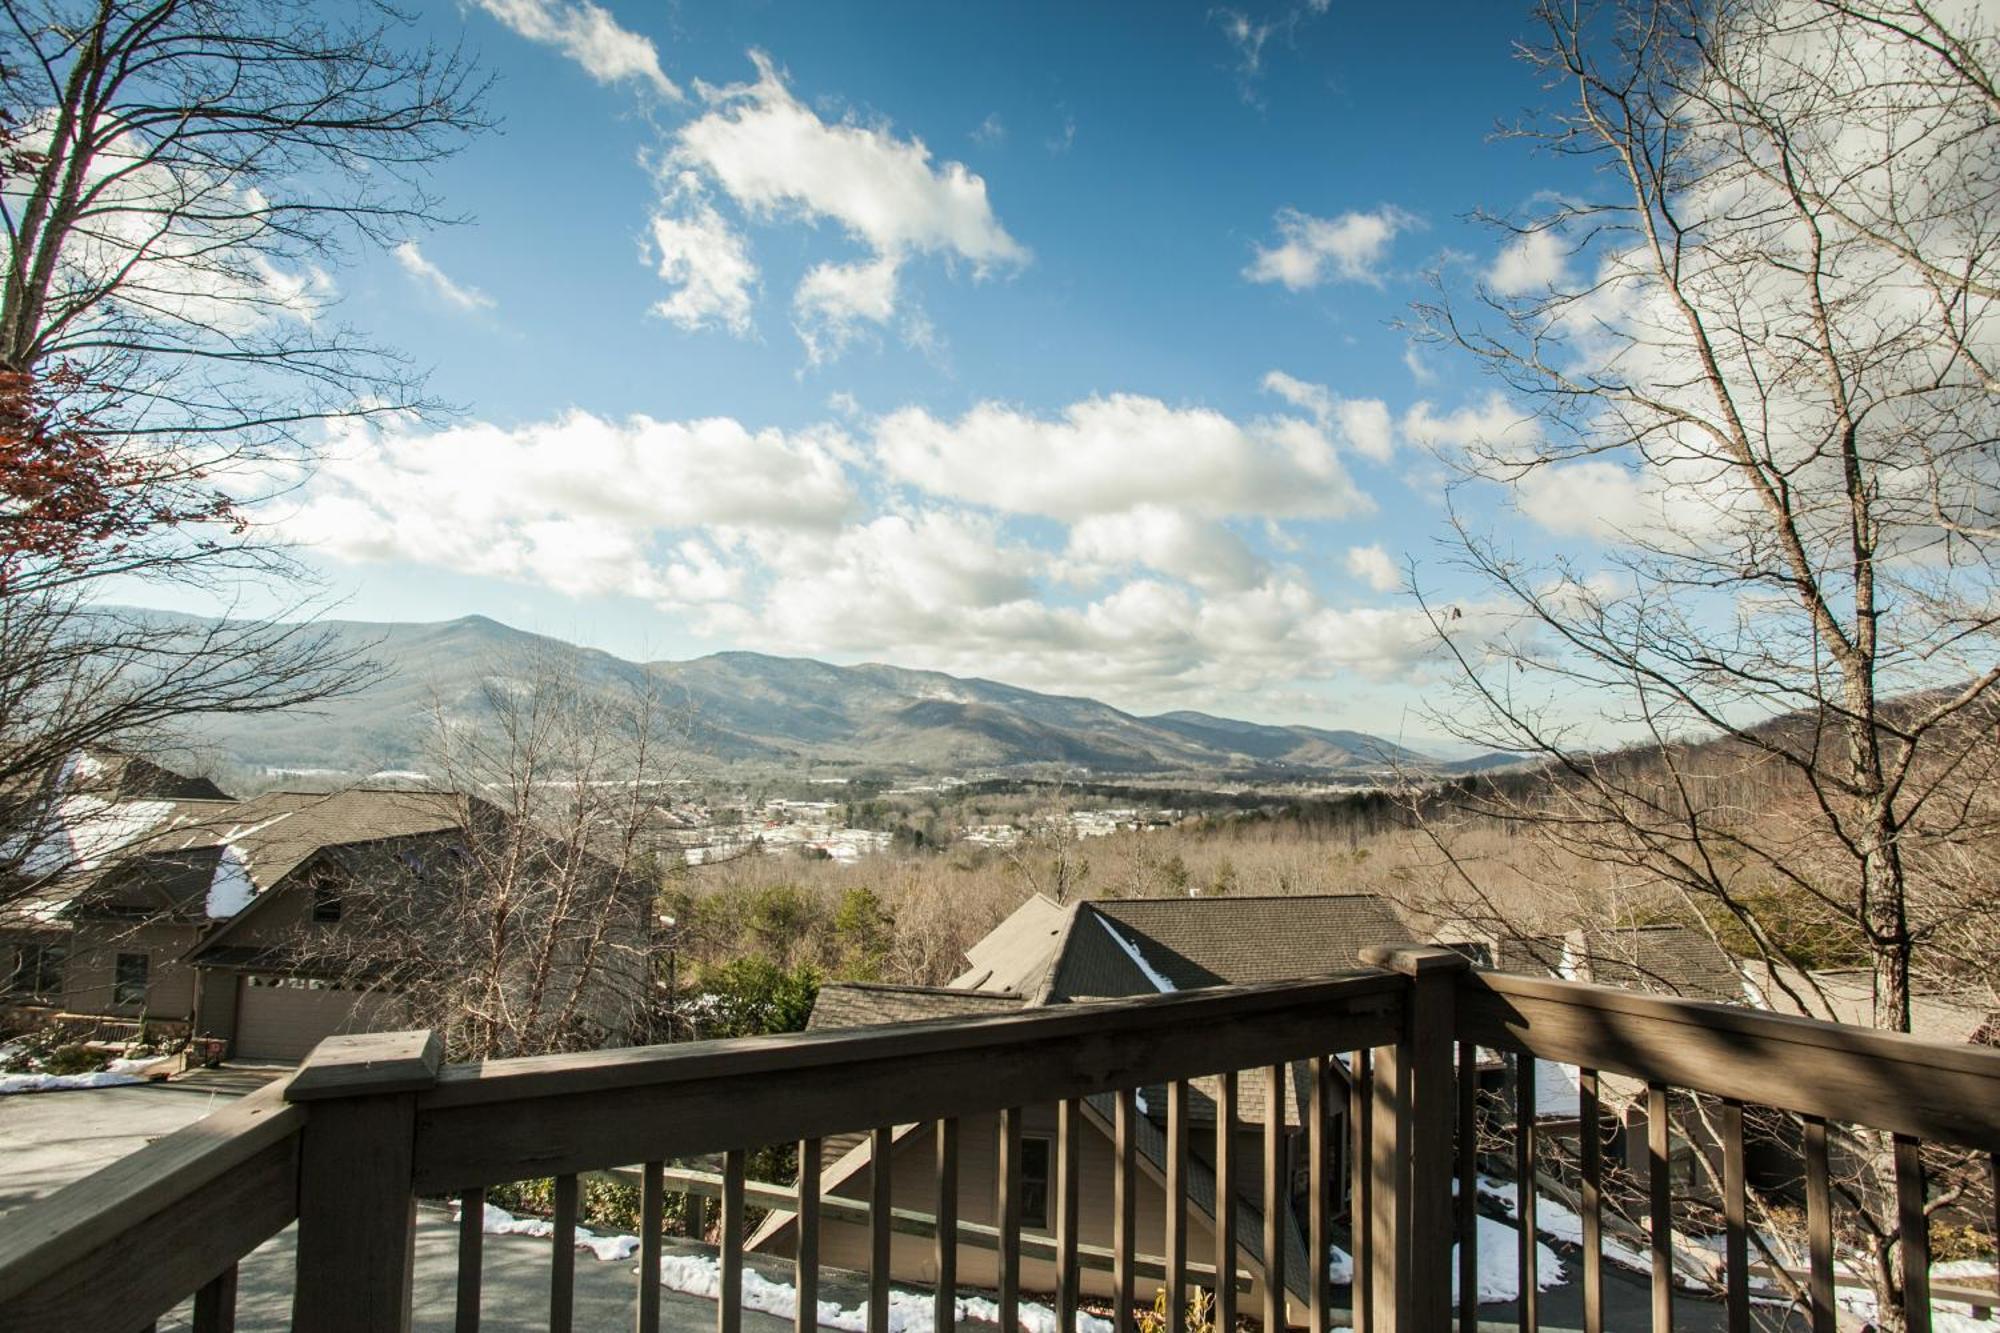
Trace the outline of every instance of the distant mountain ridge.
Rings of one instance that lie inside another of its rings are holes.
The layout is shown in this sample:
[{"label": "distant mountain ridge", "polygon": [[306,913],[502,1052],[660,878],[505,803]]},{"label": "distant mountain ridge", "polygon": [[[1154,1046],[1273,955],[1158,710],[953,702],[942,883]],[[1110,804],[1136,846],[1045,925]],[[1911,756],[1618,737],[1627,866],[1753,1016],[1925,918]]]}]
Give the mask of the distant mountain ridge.
[{"label": "distant mountain ridge", "polygon": [[1491,761],[1444,762],[1366,733],[1252,723],[1183,710],[1145,718],[1088,698],[1047,694],[988,680],[875,664],[847,666],[733,650],[684,661],[634,662],[475,616],[437,623],[330,621],[319,626],[344,648],[362,651],[384,669],[381,679],[361,692],[296,714],[205,719],[198,738],[242,766],[276,772],[350,774],[419,768],[436,709],[462,716],[482,708],[486,681],[528,676],[552,656],[566,662],[585,686],[611,691],[652,687],[670,707],[686,709],[688,738],[697,755],[726,764],[953,773],[1058,765],[1114,774],[1213,774],[1357,777],[1403,767],[1443,773],[1489,766]]}]

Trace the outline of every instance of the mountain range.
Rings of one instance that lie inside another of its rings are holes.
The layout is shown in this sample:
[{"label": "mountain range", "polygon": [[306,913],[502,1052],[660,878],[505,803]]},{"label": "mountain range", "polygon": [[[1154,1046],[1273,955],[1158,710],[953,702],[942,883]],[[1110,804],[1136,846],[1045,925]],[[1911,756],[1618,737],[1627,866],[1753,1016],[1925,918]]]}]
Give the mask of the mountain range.
[{"label": "mountain range", "polygon": [[987,680],[874,664],[851,666],[732,650],[683,661],[638,662],[513,628],[479,615],[438,623],[325,622],[322,628],[340,648],[363,654],[381,669],[377,680],[357,693],[289,714],[202,718],[195,739],[242,767],[277,774],[363,774],[422,769],[424,744],[440,705],[449,717],[475,716],[484,707],[488,682],[530,678],[552,661],[561,662],[588,691],[651,690],[679,716],[698,757],[723,764],[806,770],[960,773],[1060,766],[1099,773],[1357,778],[1394,769],[1468,771],[1507,761],[1503,755],[1450,763],[1365,733],[1245,722],[1186,710],[1142,717],[1087,698],[1046,694]]}]

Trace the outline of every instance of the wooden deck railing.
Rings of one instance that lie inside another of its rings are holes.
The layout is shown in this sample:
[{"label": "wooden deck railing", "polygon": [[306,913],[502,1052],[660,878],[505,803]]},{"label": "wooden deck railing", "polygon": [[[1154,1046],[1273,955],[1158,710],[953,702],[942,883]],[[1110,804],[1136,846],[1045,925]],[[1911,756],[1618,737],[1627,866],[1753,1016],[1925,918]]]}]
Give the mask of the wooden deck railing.
[{"label": "wooden deck railing", "polygon": [[[1001,1327],[1018,1323],[1024,1255],[1049,1252],[1022,1242],[1021,1108],[1057,1107],[1050,1204],[1057,1327],[1070,1329],[1081,1299],[1079,1138],[1088,1098],[1110,1099],[1113,1304],[1121,1331],[1137,1325],[1140,1089],[1167,1086],[1158,1171],[1165,1201],[1164,1254],[1145,1257],[1173,1292],[1214,1287],[1216,1328],[1233,1328],[1240,1284],[1213,1276],[1250,1270],[1262,1323],[1328,1330],[1336,1317],[1370,1333],[1447,1329],[1454,1323],[1449,1260],[1455,1235],[1474,1238],[1478,1050],[1510,1053],[1530,1091],[1536,1059],[1581,1066],[1584,1317],[1593,1333],[1603,1328],[1595,1094],[1601,1073],[1642,1081],[1657,1112],[1671,1087],[1722,1099],[1729,1327],[1748,1328],[1742,1109],[1752,1103],[1806,1116],[1813,1326],[1831,1329],[1833,1282],[1824,1123],[1838,1120],[1894,1134],[1909,1272],[1927,1272],[1920,1140],[1990,1154],[2000,1147],[2000,1053],[1597,987],[1476,972],[1448,950],[1370,950],[1372,970],[1347,977],[1063,1006],[1002,1017],[444,1066],[426,1033],[331,1039],[297,1075],[8,1217],[0,1230],[0,1324],[11,1330],[142,1329],[192,1296],[196,1329],[233,1328],[237,1261],[297,1219],[292,1327],[303,1330],[404,1330],[411,1321],[416,1198],[455,1195],[464,1201],[456,1280],[459,1329],[479,1327],[483,1264],[480,1216],[486,1187],[526,1178],[555,1178],[548,1328],[572,1327],[580,1173],[637,1167],[643,1223],[633,1314],[640,1333],[659,1328],[662,1218],[668,1159],[722,1153],[719,1333],[741,1328],[746,1151],[778,1142],[799,1144],[795,1259],[799,1333],[813,1333],[821,1232],[820,1141],[867,1130],[877,1163],[891,1159],[895,1126],[936,1125],[904,1151],[928,1152],[936,1202],[928,1216],[940,1333],[955,1321],[961,1121],[997,1116],[998,1195],[992,1237]],[[1256,1183],[1246,1189],[1235,1144],[1238,1082],[1258,1079],[1271,1106],[1283,1105],[1304,1062],[1305,1281],[1286,1283],[1282,1218],[1293,1197],[1283,1115],[1266,1115]],[[1190,1080],[1218,1077],[1214,1197],[1263,1203],[1260,1260],[1239,1254],[1234,1207],[1214,1208],[1214,1255],[1189,1253]],[[865,1217],[870,1333],[887,1333],[891,1236],[910,1227],[891,1205],[891,1172],[872,1171],[867,1196],[825,1209],[838,1222]],[[1334,1097],[1343,1097],[1350,1132],[1356,1278],[1343,1311],[1330,1278]],[[1674,1298],[1666,1170],[1652,1172],[1653,1327],[1670,1328]],[[1533,1190],[1520,1190],[1522,1326],[1536,1326]],[[1541,1161],[1532,1091],[1515,1099],[1517,1179],[1533,1180]],[[1474,1328],[1474,1244],[1465,1243],[1458,1324]],[[1906,1301],[1912,1328],[1928,1327],[1928,1296],[1920,1279]],[[1666,1116],[1654,1116],[1654,1164],[1666,1162]],[[1178,1300],[1168,1302],[1167,1333],[1186,1333]]]}]

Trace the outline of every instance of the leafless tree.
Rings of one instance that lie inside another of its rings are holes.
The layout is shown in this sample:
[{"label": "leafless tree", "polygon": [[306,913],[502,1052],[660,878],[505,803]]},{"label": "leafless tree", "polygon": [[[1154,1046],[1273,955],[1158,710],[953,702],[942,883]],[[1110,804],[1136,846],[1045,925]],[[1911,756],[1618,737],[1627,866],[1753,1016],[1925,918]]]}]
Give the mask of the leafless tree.
[{"label": "leafless tree", "polygon": [[[1500,380],[1511,405],[1452,459],[1471,485],[1495,483],[1547,528],[1591,543],[1563,557],[1530,560],[1461,519],[1454,550],[1482,591],[1481,624],[1511,619],[1511,629],[1474,645],[1436,598],[1425,604],[1462,669],[1462,695],[1440,717],[1466,738],[1540,759],[1547,782],[1480,785],[1456,810],[1514,828],[1599,871],[1590,893],[1668,903],[1763,965],[1762,977],[1807,1011],[1833,1016],[1809,975],[1815,944],[1850,946],[1875,979],[1875,1024],[1906,1031],[1920,986],[1971,984],[1991,968],[1991,917],[2000,667],[1993,555],[2000,410],[2000,124],[2000,25],[1990,6],[1898,0],[1625,0],[1593,5],[1546,2],[1527,58],[1545,78],[1554,109],[1515,132],[1594,169],[1603,197],[1561,197],[1526,217],[1496,219],[1510,258],[1471,291],[1445,281],[1417,314],[1422,334],[1468,351]],[[1881,1144],[1854,1142],[1854,1191],[1885,1322],[1898,1290]],[[1632,750],[1602,752],[1607,732],[1633,741]]]},{"label": "leafless tree", "polygon": [[413,368],[337,321],[335,273],[352,245],[378,245],[445,218],[425,187],[425,171],[481,126],[479,75],[462,57],[401,41],[405,17],[373,0],[25,0],[0,6],[0,725],[0,791],[20,797],[85,745],[110,742],[141,749],[190,713],[269,710],[307,703],[354,684],[357,667],[290,615],[216,626],[106,609],[106,588],[136,580],[204,589],[232,605],[249,579],[305,609],[299,574],[262,530],[258,503],[297,484],[326,434],[379,415],[427,407]]},{"label": "leafless tree", "polygon": [[356,883],[339,932],[305,932],[317,969],[401,993],[413,1024],[439,1031],[454,1059],[483,1059],[613,1044],[646,1037],[660,1008],[652,967],[662,875],[656,818],[685,753],[683,723],[643,685],[591,681],[569,660],[549,657],[486,679],[474,698],[435,702],[428,788],[411,799],[448,799],[458,825],[448,851],[426,853],[413,883],[392,883],[384,893]]}]

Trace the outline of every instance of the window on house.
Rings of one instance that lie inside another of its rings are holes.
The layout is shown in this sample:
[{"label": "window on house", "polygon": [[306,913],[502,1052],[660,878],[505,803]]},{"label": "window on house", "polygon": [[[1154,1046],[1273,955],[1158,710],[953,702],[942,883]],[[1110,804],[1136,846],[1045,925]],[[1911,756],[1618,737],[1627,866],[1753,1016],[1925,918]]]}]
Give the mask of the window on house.
[{"label": "window on house", "polygon": [[1024,1137],[1022,1141],[1021,1200],[1022,1225],[1033,1228],[1046,1228],[1049,1224],[1049,1205],[1052,1155],[1052,1140],[1045,1137]]},{"label": "window on house", "polygon": [[63,952],[62,947],[29,942],[17,945],[0,957],[5,959],[7,969],[0,992],[15,998],[28,999],[58,994],[61,987],[61,963]]},{"label": "window on house", "polygon": [[113,1004],[123,1006],[144,1006],[148,987],[149,955],[142,953],[119,953],[116,958],[114,977]]},{"label": "window on house", "polygon": [[328,923],[339,922],[342,914],[342,900],[339,884],[332,876],[321,875],[314,878],[311,886],[312,892],[311,921],[318,923]]}]

